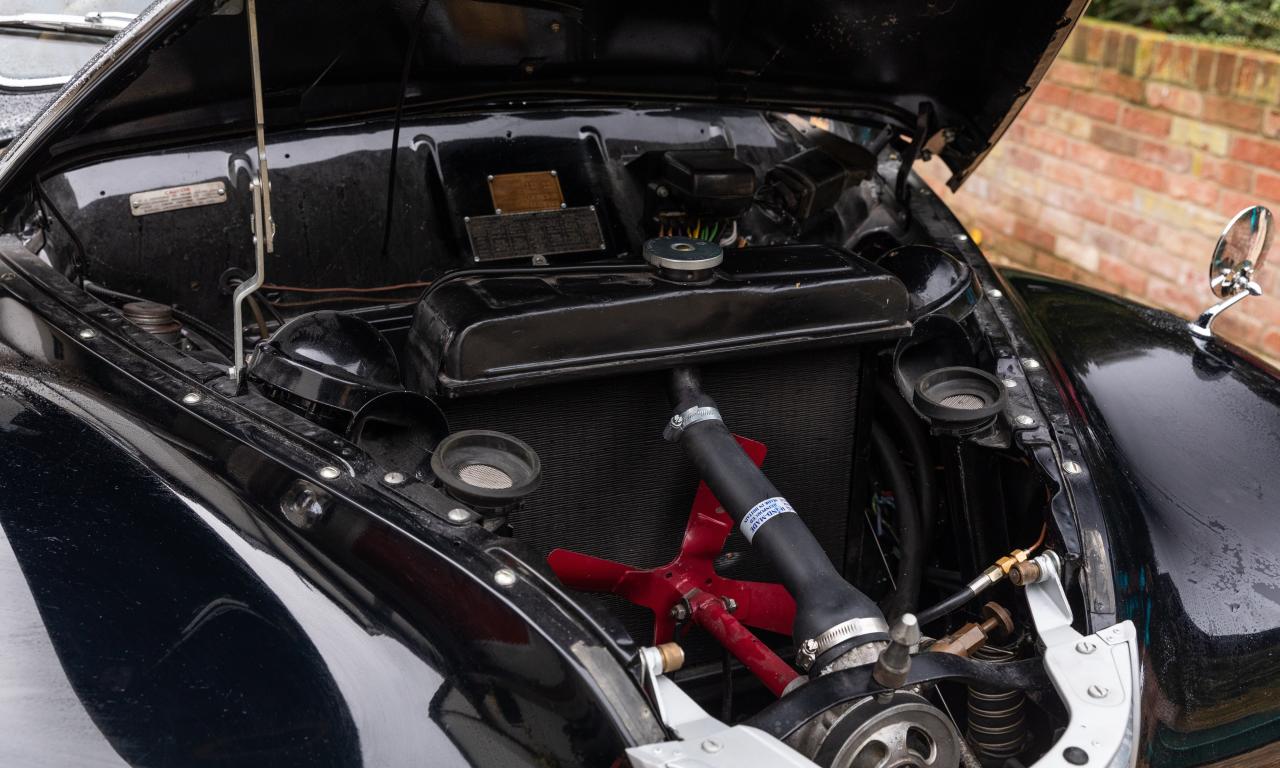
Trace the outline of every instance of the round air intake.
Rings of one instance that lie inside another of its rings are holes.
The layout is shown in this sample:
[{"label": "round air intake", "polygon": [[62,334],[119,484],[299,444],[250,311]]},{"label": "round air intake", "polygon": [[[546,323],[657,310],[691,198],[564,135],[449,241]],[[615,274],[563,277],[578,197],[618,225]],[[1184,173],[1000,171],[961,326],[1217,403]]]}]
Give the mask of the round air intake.
[{"label": "round air intake", "polygon": [[431,458],[432,470],[450,495],[483,511],[507,510],[513,507],[537,488],[540,481],[541,463],[535,451],[524,442],[500,432],[483,430],[467,430],[451,434],[439,443]]},{"label": "round air intake", "polygon": [[1007,397],[1002,383],[992,375],[974,368],[957,366],[935,369],[921,376],[915,385],[912,402],[917,411],[928,419],[936,430],[957,433],[970,433],[990,426],[1006,405]]}]

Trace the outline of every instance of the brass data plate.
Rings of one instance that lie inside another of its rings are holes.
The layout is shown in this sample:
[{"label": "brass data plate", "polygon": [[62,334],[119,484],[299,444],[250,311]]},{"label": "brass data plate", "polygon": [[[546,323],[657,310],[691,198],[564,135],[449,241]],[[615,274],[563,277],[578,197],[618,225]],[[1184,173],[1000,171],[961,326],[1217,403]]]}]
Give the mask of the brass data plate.
[{"label": "brass data plate", "polygon": [[492,175],[488,179],[495,214],[505,214],[552,210],[563,208],[565,203],[556,171],[538,171]]}]

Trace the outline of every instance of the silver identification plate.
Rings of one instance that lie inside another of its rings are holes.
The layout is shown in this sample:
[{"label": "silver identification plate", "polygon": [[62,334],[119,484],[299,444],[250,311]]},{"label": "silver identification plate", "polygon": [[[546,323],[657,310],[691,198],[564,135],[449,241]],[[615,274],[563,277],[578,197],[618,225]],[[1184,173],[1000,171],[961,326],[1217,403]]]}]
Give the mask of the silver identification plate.
[{"label": "silver identification plate", "polygon": [[162,212],[223,203],[227,199],[225,183],[221,181],[178,186],[130,194],[130,210],[135,217]]}]

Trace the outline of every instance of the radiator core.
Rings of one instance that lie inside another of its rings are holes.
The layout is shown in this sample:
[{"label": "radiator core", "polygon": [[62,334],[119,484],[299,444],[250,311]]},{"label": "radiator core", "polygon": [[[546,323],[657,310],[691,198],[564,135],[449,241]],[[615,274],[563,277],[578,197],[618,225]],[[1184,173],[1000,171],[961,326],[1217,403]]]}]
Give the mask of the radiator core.
[{"label": "radiator core", "polygon": [[[668,563],[678,551],[699,477],[679,447],[661,437],[672,410],[667,400],[666,371],[543,386],[461,399],[445,404],[451,429],[491,429],[506,432],[529,443],[542,458],[542,485],[510,519],[515,535],[545,555],[559,547],[646,568]],[[763,442],[768,448],[763,470],[801,515],[838,567],[842,561],[848,527],[860,356],[856,347],[839,347],[702,366],[704,388],[717,402],[728,427],[737,434]],[[743,536],[734,531],[717,566],[725,577],[775,581],[768,565],[751,552]],[[606,601],[639,642],[648,642],[653,628],[649,612],[607,597]],[[711,649],[685,648],[695,659]]]}]

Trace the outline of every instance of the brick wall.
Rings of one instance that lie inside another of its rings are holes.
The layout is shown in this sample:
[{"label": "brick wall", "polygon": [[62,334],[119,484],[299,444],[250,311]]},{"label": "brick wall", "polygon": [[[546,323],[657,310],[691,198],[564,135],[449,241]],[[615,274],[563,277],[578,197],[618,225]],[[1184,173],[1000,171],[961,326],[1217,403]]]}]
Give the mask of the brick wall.
[{"label": "brick wall", "polygon": [[[1280,55],[1180,40],[1162,34],[1086,19],[1079,25],[1017,121],[974,176],[954,195],[943,189],[948,170],[937,160],[919,166],[924,177],[946,199],[994,262],[1016,265],[1093,285],[1193,319],[1214,299],[1207,289],[1207,265],[1214,243],[1229,217],[1250,204],[1267,204],[1280,216]],[[1271,262],[1258,276],[1266,295],[1247,300],[1215,321],[1217,333],[1274,360],[1280,359],[1280,237]]]}]

